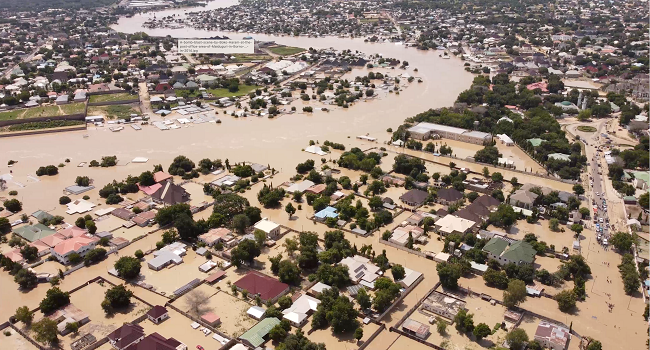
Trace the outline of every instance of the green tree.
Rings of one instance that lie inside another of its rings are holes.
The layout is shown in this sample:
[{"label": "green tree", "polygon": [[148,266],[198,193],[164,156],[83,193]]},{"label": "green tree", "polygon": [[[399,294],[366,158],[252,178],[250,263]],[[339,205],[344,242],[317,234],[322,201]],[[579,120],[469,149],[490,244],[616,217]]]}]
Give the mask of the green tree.
[{"label": "green tree", "polygon": [[444,263],[439,263],[436,267],[438,275],[440,279],[441,284],[444,288],[451,289],[456,289],[458,286],[458,280],[462,275],[462,271],[456,264]]},{"label": "green tree", "polygon": [[240,267],[244,263],[251,264],[254,262],[255,258],[259,256],[261,252],[260,248],[255,241],[249,239],[245,239],[236,247],[231,251],[231,261],[236,267]]},{"label": "green tree", "polygon": [[289,202],[285,207],[285,213],[286,211],[289,216],[289,219],[291,219],[291,218],[296,211],[295,207],[293,206],[291,202]]},{"label": "green tree", "polygon": [[469,313],[465,310],[461,308],[454,318],[455,328],[460,332],[472,332],[474,329],[473,314]]},{"label": "green tree", "polygon": [[550,230],[555,232],[559,231],[559,220],[555,218],[551,218],[549,221],[549,228]]},{"label": "green tree", "polygon": [[510,350],[519,350],[523,348],[524,343],[528,342],[529,338],[524,329],[519,328],[515,328],[510,332],[506,336],[506,341],[508,342]]},{"label": "green tree", "polygon": [[30,325],[33,319],[34,315],[27,306],[22,306],[17,309],[14,316],[16,320],[17,320],[26,324],[26,325]]},{"label": "green tree", "polygon": [[53,287],[46,292],[46,297],[41,301],[39,305],[40,309],[44,314],[48,314],[63,306],[69,304],[70,300],[69,293],[61,291],[58,287]]},{"label": "green tree", "polygon": [[250,221],[248,217],[246,215],[242,214],[238,214],[233,217],[232,224],[233,229],[240,234],[244,234],[247,227],[250,226]]},{"label": "green tree", "polygon": [[570,312],[575,308],[576,304],[577,298],[575,294],[572,290],[565,290],[555,295],[554,297],[558,304],[559,309],[563,312]]},{"label": "green tree", "polygon": [[117,271],[119,276],[125,279],[132,279],[139,276],[141,268],[141,264],[140,260],[134,257],[126,256],[122,256],[124,257],[119,258],[114,265],[114,267]]},{"label": "green tree", "polygon": [[35,334],[34,339],[39,342],[53,346],[57,345],[59,340],[57,335],[58,333],[57,322],[46,317],[45,317],[32,325],[32,330]]},{"label": "green tree", "polygon": [[267,237],[265,232],[261,230],[257,229],[254,231],[254,235],[255,241],[259,247],[263,247],[266,241]]},{"label": "green tree", "polygon": [[573,191],[577,196],[582,195],[586,192],[585,191],[584,187],[580,184],[575,184],[573,187]]},{"label": "green tree", "polygon": [[630,251],[632,246],[634,242],[633,236],[626,232],[618,232],[611,237],[610,241],[615,248],[622,253],[626,253]]},{"label": "green tree", "polygon": [[284,339],[287,335],[287,331],[279,324],[276,324],[269,332],[269,338],[273,340],[274,341],[278,342]]},{"label": "green tree", "polygon": [[398,264],[394,264],[391,268],[392,276],[393,276],[393,280],[398,281],[403,279],[405,275],[405,271],[402,265]]},{"label": "green tree", "polygon": [[365,288],[361,288],[357,293],[356,298],[356,300],[361,308],[365,310],[366,309],[370,308],[372,304],[371,299],[367,292],[366,292]]},{"label": "green tree", "polygon": [[294,285],[299,283],[301,278],[300,275],[300,270],[298,266],[294,263],[289,260],[284,260],[280,262],[279,267],[278,275],[281,282],[290,284],[294,284]]},{"label": "green tree", "polygon": [[480,323],[474,328],[473,333],[477,340],[479,341],[484,338],[491,334],[491,328],[487,325],[484,323]]},{"label": "green tree", "polygon": [[122,309],[128,307],[130,304],[130,300],[133,295],[133,292],[129,290],[123,285],[117,285],[105,291],[105,298],[101,305],[104,311],[108,314],[113,313],[115,309]]},{"label": "green tree", "polygon": [[602,350],[602,345],[600,341],[595,340],[591,339],[588,346],[587,345],[586,350]]},{"label": "green tree", "polygon": [[510,281],[507,288],[504,292],[503,297],[503,302],[506,307],[512,308],[517,306],[525,300],[527,296],[526,286],[524,282],[520,280],[515,280]]},{"label": "green tree", "polygon": [[354,333],[354,338],[358,341],[362,339],[363,337],[363,329],[361,328],[357,328]]},{"label": "green tree", "polygon": [[446,329],[448,325],[448,324],[445,320],[441,318],[437,318],[436,324],[437,332],[441,335],[447,334],[446,333]]}]

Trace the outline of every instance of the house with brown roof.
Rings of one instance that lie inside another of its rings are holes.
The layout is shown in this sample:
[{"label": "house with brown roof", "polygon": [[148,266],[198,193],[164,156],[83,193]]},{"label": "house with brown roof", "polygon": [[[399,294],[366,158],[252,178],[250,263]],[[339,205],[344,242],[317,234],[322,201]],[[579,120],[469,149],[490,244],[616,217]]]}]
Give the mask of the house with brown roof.
[{"label": "house with brown roof", "polygon": [[190,200],[190,194],[181,186],[175,184],[169,180],[168,180],[161,185],[164,185],[151,195],[151,196],[154,201],[158,203],[162,203],[168,205],[172,205],[186,202]]},{"label": "house with brown roof", "polygon": [[243,277],[234,283],[234,284],[239,291],[247,290],[250,296],[259,295],[261,300],[265,303],[270,300],[274,304],[278,299],[289,291],[289,285],[281,282],[276,279],[255,271],[250,271]]},{"label": "house with brown roof", "polygon": [[211,247],[220,242],[228,248],[235,245],[237,241],[233,235],[232,231],[226,228],[221,227],[219,228],[210,229],[207,233],[198,236],[199,241],[200,241]]},{"label": "house with brown roof", "polygon": [[168,318],[169,318],[169,314],[168,310],[164,307],[159,305],[157,305],[147,312],[147,318],[152,322],[156,324],[160,323]]},{"label": "house with brown roof", "polygon": [[131,345],[136,344],[142,340],[143,340],[145,336],[144,329],[140,326],[136,324],[127,323],[115,330],[107,336],[109,342],[115,349],[119,350],[123,350]]},{"label": "house with brown roof", "polygon": [[172,337],[166,338],[161,335],[157,333],[152,333],[140,341],[136,343],[129,346],[126,350],[188,350],[187,345],[186,345]]},{"label": "house with brown roof", "polygon": [[155,211],[145,211],[147,212],[142,212],[131,219],[135,224],[141,227],[144,227],[154,220],[156,213]]},{"label": "house with brown roof", "polygon": [[128,221],[136,215],[132,211],[125,208],[118,208],[111,211],[111,215],[115,216],[126,221]]},{"label": "house with brown roof", "polygon": [[415,207],[420,206],[425,203],[429,195],[427,192],[417,189],[413,189],[400,196],[400,200],[406,204]]},{"label": "house with brown roof", "polygon": [[534,340],[537,340],[544,348],[548,348],[554,350],[564,350],[566,347],[570,337],[569,329],[558,325],[549,323],[545,321],[541,321],[538,326],[534,336]]},{"label": "house with brown roof", "polygon": [[452,205],[461,203],[464,199],[463,193],[462,193],[454,188],[442,188],[437,191],[437,201],[444,205]]}]

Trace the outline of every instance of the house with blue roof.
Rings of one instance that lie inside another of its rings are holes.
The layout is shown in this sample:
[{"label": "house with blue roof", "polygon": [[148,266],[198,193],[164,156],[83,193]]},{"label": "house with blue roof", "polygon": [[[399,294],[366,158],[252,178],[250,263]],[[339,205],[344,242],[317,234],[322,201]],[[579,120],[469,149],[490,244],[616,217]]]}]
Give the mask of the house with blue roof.
[{"label": "house with blue roof", "polygon": [[337,209],[333,207],[329,206],[315,214],[314,216],[316,220],[320,221],[324,221],[328,218],[336,218],[339,216],[336,212]]}]

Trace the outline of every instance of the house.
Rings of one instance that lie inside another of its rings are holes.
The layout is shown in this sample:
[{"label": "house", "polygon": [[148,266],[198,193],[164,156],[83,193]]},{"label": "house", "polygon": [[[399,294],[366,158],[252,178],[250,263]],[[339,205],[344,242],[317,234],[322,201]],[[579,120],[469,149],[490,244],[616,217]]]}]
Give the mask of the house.
[{"label": "house", "polygon": [[253,306],[247,310],[247,315],[257,320],[261,320],[264,316],[265,312],[265,309],[259,306]]},{"label": "house", "polygon": [[331,288],[332,287],[328,285],[321,282],[318,282],[307,292],[313,296],[317,297],[323,292]]},{"label": "house", "polygon": [[271,221],[266,218],[264,218],[256,223],[255,222],[254,229],[256,230],[260,230],[266,233],[267,238],[271,239],[276,240],[280,237],[280,225]]},{"label": "house", "polygon": [[347,257],[341,260],[340,264],[348,267],[349,276],[352,282],[357,284],[361,284],[365,286],[369,286],[370,289],[374,289],[374,281],[383,274],[383,273],[379,267],[371,263],[369,259],[358,255],[350,257]]},{"label": "house", "polygon": [[179,341],[171,337],[170,338],[166,338],[161,335],[157,333],[152,333],[133,345],[129,346],[127,350],[188,350],[187,346]]},{"label": "house", "polygon": [[299,183],[295,183],[291,185],[287,188],[286,192],[291,193],[298,192],[302,193],[306,191],[308,189],[314,186],[314,182],[307,180],[305,180]]},{"label": "house", "polygon": [[64,229],[58,230],[57,233],[58,234],[64,237],[65,237],[65,239],[82,236],[88,233],[88,230],[80,228],[76,226],[71,226]]},{"label": "house", "polygon": [[502,265],[506,265],[510,263],[513,263],[517,265],[528,264],[533,264],[536,256],[536,250],[529,243],[522,241],[516,241],[511,244],[507,241],[499,237],[494,237],[484,246],[483,251],[488,252],[488,257],[497,261]]},{"label": "house", "polygon": [[158,324],[165,320],[169,318],[169,314],[168,310],[164,307],[159,305],[157,305],[147,312],[147,318],[152,322],[156,324]]},{"label": "house", "polygon": [[172,181],[168,180],[162,184],[164,185],[151,195],[151,196],[154,201],[158,203],[162,203],[168,205],[172,205],[186,202],[190,200],[190,195],[182,186],[175,185]]},{"label": "house", "polygon": [[401,326],[403,331],[407,333],[415,336],[421,339],[426,339],[430,333],[430,329],[429,326],[416,321],[411,319],[408,319],[403,322]]},{"label": "house", "polygon": [[287,319],[294,327],[302,327],[307,321],[308,316],[315,312],[317,308],[321,301],[317,299],[308,295],[302,295],[297,299],[296,299],[290,307],[282,311],[283,315],[284,313],[283,319]]},{"label": "house", "polygon": [[286,284],[281,282],[276,279],[255,271],[249,271],[245,276],[235,282],[234,284],[239,291],[245,290],[248,291],[250,296],[259,295],[261,300],[265,303],[268,301],[274,302],[289,291],[289,286]]},{"label": "house", "polygon": [[163,171],[159,171],[153,174],[155,183],[160,183],[169,180],[173,180],[173,176]]},{"label": "house", "polygon": [[312,194],[317,194],[317,195],[324,191],[327,187],[327,185],[323,184],[316,184],[305,190],[305,192],[314,193]]},{"label": "house", "polygon": [[186,253],[185,244],[178,242],[174,243],[166,246],[161,249],[154,252],[154,258],[148,261],[148,267],[153,270],[157,271],[173,263],[177,265],[183,263],[183,257]]},{"label": "house", "polygon": [[448,214],[441,219],[435,222],[435,230],[439,233],[444,236],[454,233],[462,235],[474,229],[477,223],[474,221],[458,217],[451,214]]},{"label": "house", "polygon": [[439,138],[444,138],[481,145],[487,144],[492,141],[492,134],[477,131],[473,131],[460,128],[436,124],[426,122],[422,122],[408,129],[411,137],[423,141],[432,138],[436,139]]},{"label": "house", "polygon": [[635,188],[643,190],[647,190],[648,188],[648,184],[650,181],[650,173],[646,171],[635,171],[631,174],[635,177],[632,181]]},{"label": "house", "polygon": [[48,220],[50,220],[54,218],[54,216],[42,210],[38,210],[31,214],[32,218],[33,216],[37,221],[42,222]]},{"label": "house", "polygon": [[31,246],[37,248],[38,252],[38,257],[41,257],[50,253],[50,249],[51,247],[46,244],[42,241],[40,239],[29,244]]},{"label": "house", "polygon": [[400,200],[406,204],[411,206],[416,207],[420,206],[425,203],[429,195],[427,192],[417,189],[413,189],[400,196]]},{"label": "house", "polygon": [[11,260],[12,262],[17,263],[21,263],[25,260],[20,252],[20,249],[16,248],[4,254],[4,258],[5,257]]},{"label": "house", "polygon": [[47,317],[57,323],[57,330],[59,334],[64,335],[68,334],[70,331],[66,329],[66,325],[70,323],[76,323],[80,326],[89,322],[89,315],[85,313],[73,304],[68,304],[56,310],[53,314]]},{"label": "house", "polygon": [[564,350],[566,347],[570,337],[570,332],[567,328],[554,324],[549,323],[545,321],[541,321],[538,326],[534,336],[534,340],[538,341],[544,348],[548,348],[554,350]]},{"label": "house", "polygon": [[81,214],[89,211],[97,205],[93,203],[82,199],[78,199],[76,200],[71,202],[67,204],[66,205],[68,209],[66,212],[69,215],[77,214]]},{"label": "house", "polygon": [[437,201],[444,205],[452,205],[460,203],[464,201],[464,197],[462,193],[454,188],[442,188],[437,191],[437,196],[438,194]]},{"label": "house", "polygon": [[272,328],[281,323],[277,317],[268,317],[270,318],[265,318],[239,337],[242,342],[252,348],[257,348],[261,346],[266,340],[264,339],[268,334]]},{"label": "house", "polygon": [[54,247],[50,249],[51,255],[64,265],[70,263],[68,259],[71,254],[75,253],[83,257],[90,251],[94,249],[99,241],[99,238],[87,235],[81,235],[83,236],[74,237],[63,241],[59,243]]},{"label": "house", "polygon": [[73,101],[76,102],[83,102],[86,100],[87,96],[85,91],[77,91],[74,95]]},{"label": "house", "polygon": [[513,206],[520,207],[526,209],[533,209],[536,198],[539,196],[535,193],[524,189],[520,189],[512,193],[508,201]]},{"label": "house", "polygon": [[220,228],[210,229],[207,233],[203,234],[198,237],[199,241],[200,241],[211,247],[220,242],[226,247],[229,248],[235,245],[237,242],[231,230],[221,227]]},{"label": "house", "polygon": [[338,213],[336,213],[336,208],[329,206],[325,208],[314,214],[314,218],[315,220],[323,222],[324,221],[328,218],[336,218],[338,217]]},{"label": "house", "polygon": [[155,219],[156,213],[155,211],[145,211],[147,212],[142,212],[131,219],[134,223],[140,227],[144,227],[148,225]]},{"label": "house", "polygon": [[111,215],[112,215],[126,221],[128,221],[136,215],[132,211],[125,208],[117,208],[111,211]]},{"label": "house", "polygon": [[389,242],[403,246],[407,244],[409,237],[414,240],[418,239],[418,238],[424,234],[424,230],[419,227],[411,225],[406,225],[404,226],[399,226],[394,229],[389,239]]},{"label": "house", "polygon": [[424,277],[423,276],[422,273],[406,268],[404,268],[405,274],[404,278],[400,279],[401,280],[395,281],[399,284],[404,288],[408,288],[417,283],[417,281]]},{"label": "house", "polygon": [[208,312],[208,313],[201,315],[201,320],[207,324],[213,327],[217,326],[221,323],[220,318],[219,316],[212,312]]},{"label": "house", "polygon": [[56,105],[61,105],[68,104],[69,102],[69,96],[67,95],[61,95],[57,97],[55,101]]},{"label": "house", "polygon": [[504,134],[497,134],[497,138],[501,141],[501,143],[507,146],[514,146],[514,142],[508,135]]},{"label": "house", "polygon": [[39,224],[24,226],[13,229],[13,232],[19,236],[30,242],[34,242],[35,241],[55,234],[57,232],[44,225],[39,223]]}]

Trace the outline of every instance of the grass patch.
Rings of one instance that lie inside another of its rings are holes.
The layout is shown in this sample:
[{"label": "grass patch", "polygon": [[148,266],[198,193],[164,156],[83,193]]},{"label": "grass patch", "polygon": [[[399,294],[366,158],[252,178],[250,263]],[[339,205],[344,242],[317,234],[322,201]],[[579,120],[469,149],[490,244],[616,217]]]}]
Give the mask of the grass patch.
[{"label": "grass patch", "polygon": [[136,107],[128,105],[113,105],[109,106],[93,106],[89,107],[88,115],[102,115],[109,119],[116,119],[114,118],[123,119],[128,117],[132,114],[138,114],[141,112],[139,108],[140,107]]},{"label": "grass patch", "polygon": [[18,119],[18,118],[21,114],[25,112],[25,110],[14,110],[10,111],[2,112],[0,114],[0,120],[11,120]]},{"label": "grass patch", "polygon": [[55,121],[31,122],[20,124],[13,125],[3,128],[3,131],[7,131],[11,132],[20,131],[35,130],[55,128],[74,126],[86,124],[84,120],[57,120]]},{"label": "grass patch", "polygon": [[584,126],[578,126],[577,129],[578,130],[582,132],[595,132],[598,130],[595,127],[591,126],[586,126],[582,125]]},{"label": "grass patch", "polygon": [[379,21],[379,19],[375,18],[364,18],[359,20],[360,23],[374,23]]},{"label": "grass patch", "polygon": [[224,63],[238,63],[249,62],[257,60],[269,60],[273,58],[269,55],[261,54],[234,54],[232,55],[236,58],[228,61]]},{"label": "grass patch", "polygon": [[228,97],[241,96],[246,95],[255,90],[263,87],[254,85],[239,85],[239,90],[235,92],[231,92],[226,88],[208,89],[207,92],[213,94],[217,98]]},{"label": "grass patch", "polygon": [[201,93],[202,92],[197,89],[192,90],[188,89],[175,89],[175,93],[176,97],[193,98],[198,98],[200,95],[201,97]]},{"label": "grass patch", "polygon": [[27,109],[23,115],[22,114],[22,119],[26,119],[38,117],[51,117],[55,116],[62,115],[61,111],[57,105],[51,105],[47,106],[43,106],[35,107]]},{"label": "grass patch", "polygon": [[71,103],[73,104],[60,105],[64,115],[75,114],[83,113],[85,109],[85,104],[83,103]]},{"label": "grass patch", "polygon": [[275,54],[284,56],[297,54],[298,53],[305,51],[305,49],[297,47],[286,46],[283,46],[279,47],[272,47],[268,50]]},{"label": "grass patch", "polygon": [[136,95],[132,95],[128,93],[114,93],[116,94],[95,95],[91,95],[89,99],[89,103],[105,102],[120,101],[125,100],[129,100],[137,98],[137,96]]}]

